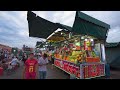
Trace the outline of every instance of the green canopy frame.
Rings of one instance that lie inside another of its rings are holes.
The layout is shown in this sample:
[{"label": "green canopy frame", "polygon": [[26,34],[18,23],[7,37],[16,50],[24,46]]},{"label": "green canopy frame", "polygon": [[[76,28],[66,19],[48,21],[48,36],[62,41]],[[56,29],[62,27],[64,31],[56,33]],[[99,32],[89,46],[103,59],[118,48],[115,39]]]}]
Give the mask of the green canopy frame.
[{"label": "green canopy frame", "polygon": [[99,39],[106,40],[107,36],[107,33],[110,28],[110,25],[107,24],[94,18],[83,13],[79,11],[76,12],[75,20],[73,25],[72,32],[74,32],[80,34],[93,36]]}]

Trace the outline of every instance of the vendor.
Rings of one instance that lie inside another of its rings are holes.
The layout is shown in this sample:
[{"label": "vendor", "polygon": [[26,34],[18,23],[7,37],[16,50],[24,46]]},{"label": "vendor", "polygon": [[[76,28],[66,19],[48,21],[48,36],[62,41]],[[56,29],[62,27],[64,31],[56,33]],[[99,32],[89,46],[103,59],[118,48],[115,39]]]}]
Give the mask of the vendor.
[{"label": "vendor", "polygon": [[110,75],[111,77],[110,72],[110,67],[108,63],[107,62],[106,60],[105,63],[105,75],[106,79],[110,79]]}]

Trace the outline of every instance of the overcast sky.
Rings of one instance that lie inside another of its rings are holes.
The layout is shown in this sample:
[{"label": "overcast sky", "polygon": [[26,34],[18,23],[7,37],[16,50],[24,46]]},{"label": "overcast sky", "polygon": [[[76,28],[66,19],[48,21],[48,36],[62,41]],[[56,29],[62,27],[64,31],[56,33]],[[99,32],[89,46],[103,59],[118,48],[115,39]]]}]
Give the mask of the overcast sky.
[{"label": "overcast sky", "polygon": [[[0,44],[3,44],[8,45],[13,47],[17,47],[21,48],[23,44],[27,45],[31,47],[34,47],[36,43],[36,41],[39,41],[43,39],[29,37],[27,17],[27,11],[0,11]],[[120,11],[81,11],[93,17],[106,23],[110,24],[111,28],[109,31],[108,35],[107,42],[120,42]],[[70,26],[72,26],[74,21],[75,15],[75,11],[32,11],[35,13],[39,16],[56,23],[57,22]]]}]

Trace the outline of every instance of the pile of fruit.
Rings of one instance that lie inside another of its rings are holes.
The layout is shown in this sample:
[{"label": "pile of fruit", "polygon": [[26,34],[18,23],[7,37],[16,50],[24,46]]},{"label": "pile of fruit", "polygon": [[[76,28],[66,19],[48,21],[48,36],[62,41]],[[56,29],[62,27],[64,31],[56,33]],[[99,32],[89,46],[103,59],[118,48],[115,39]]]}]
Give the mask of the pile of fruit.
[{"label": "pile of fruit", "polygon": [[55,58],[62,60],[66,60],[70,62],[75,63],[75,64],[85,62],[89,63],[94,62],[100,62],[100,58],[96,55],[93,49],[94,43],[91,42],[95,42],[91,39],[87,39],[89,38],[85,39],[84,38],[83,43],[78,42],[80,41],[75,41],[74,43],[64,44],[59,48],[58,53],[55,54]]},{"label": "pile of fruit", "polygon": [[77,57],[80,53],[80,51],[73,51],[71,56],[69,56],[69,61],[74,62],[72,63],[77,63]]}]

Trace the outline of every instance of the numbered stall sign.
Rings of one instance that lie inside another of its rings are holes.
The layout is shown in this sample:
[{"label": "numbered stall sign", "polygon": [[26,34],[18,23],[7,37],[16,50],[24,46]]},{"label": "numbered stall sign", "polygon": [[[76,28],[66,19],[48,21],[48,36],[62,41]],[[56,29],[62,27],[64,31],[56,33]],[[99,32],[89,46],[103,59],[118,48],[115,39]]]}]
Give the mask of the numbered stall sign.
[{"label": "numbered stall sign", "polygon": [[30,73],[33,72],[33,66],[31,66],[30,65],[29,70]]}]

